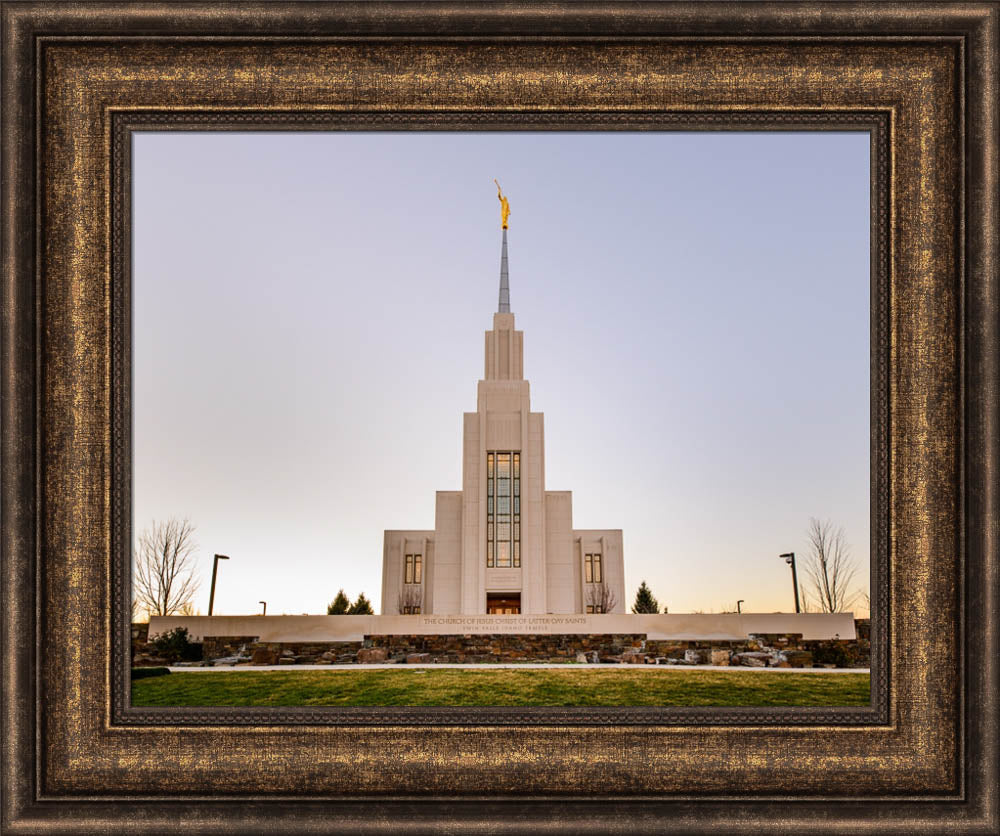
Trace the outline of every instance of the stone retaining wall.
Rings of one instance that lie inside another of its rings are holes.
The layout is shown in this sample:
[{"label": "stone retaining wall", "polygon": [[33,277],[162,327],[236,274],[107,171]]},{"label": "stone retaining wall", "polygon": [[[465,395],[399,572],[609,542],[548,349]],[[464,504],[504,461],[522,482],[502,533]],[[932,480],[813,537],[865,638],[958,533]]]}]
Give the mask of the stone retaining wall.
[{"label": "stone retaining wall", "polygon": [[620,661],[624,654],[641,650],[646,637],[642,634],[580,635],[576,634],[524,635],[495,634],[491,635],[402,635],[366,637],[366,643],[375,649],[385,650],[386,660],[403,660],[414,655],[425,655],[429,659],[416,661],[428,661],[448,663],[499,662],[576,662],[578,654],[597,654],[597,658],[590,661]]},{"label": "stone retaining wall", "polygon": [[391,635],[365,636],[363,641],[311,642],[258,642],[254,636],[206,636],[204,643],[205,665],[222,658],[223,664],[248,663],[257,665],[410,663],[588,662],[689,665],[695,664],[796,667],[827,666],[867,668],[870,664],[870,643],[867,630],[858,629],[859,639],[848,641],[803,641],[800,634],[758,634],[741,641],[697,640],[653,640],[640,633],[615,634],[471,635]]}]

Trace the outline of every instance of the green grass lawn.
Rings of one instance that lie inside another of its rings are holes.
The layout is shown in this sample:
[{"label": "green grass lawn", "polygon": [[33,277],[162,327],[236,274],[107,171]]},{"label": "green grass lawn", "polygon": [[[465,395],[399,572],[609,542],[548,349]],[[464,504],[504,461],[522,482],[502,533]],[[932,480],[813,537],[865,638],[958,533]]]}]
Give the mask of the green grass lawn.
[{"label": "green grass lawn", "polygon": [[719,672],[699,670],[500,669],[486,670],[420,668],[407,670],[241,671],[210,673],[174,673],[133,682],[133,704],[137,706],[680,706],[864,706],[870,703],[870,678],[868,673],[833,674],[758,672]]}]

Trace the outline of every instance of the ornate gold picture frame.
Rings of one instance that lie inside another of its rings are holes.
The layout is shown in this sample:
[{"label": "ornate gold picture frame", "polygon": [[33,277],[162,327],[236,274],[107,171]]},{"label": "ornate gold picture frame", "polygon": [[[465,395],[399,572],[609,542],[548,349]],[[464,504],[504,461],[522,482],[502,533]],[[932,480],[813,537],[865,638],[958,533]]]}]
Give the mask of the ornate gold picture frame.
[{"label": "ornate gold picture frame", "polygon": [[[131,4],[3,2],[4,353],[3,358],[3,826],[5,831],[244,832],[470,829],[511,832],[542,827],[559,832],[880,830],[997,832],[997,776],[997,381],[997,4],[603,4],[343,3]],[[568,710],[134,709],[128,702],[126,595],[129,491],[129,132],[156,129],[375,129],[868,130],[872,138],[873,696],[871,709],[705,710]]]}]

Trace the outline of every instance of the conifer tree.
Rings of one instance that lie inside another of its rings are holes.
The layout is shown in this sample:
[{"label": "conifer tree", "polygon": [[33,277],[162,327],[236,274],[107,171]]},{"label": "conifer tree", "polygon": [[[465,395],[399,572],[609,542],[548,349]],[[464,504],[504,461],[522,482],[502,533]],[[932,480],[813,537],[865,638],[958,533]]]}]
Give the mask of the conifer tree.
[{"label": "conifer tree", "polygon": [[360,614],[374,614],[373,610],[370,603],[362,591],[358,598],[350,607],[347,614],[357,615]]},{"label": "conifer tree", "polygon": [[654,614],[659,612],[659,607],[658,602],[644,581],[642,581],[636,596],[635,602],[632,608],[632,612],[636,614],[643,614],[647,613]]},{"label": "conifer tree", "polygon": [[332,615],[347,614],[351,605],[349,600],[345,594],[343,588],[338,592],[333,602],[328,605],[327,614]]}]

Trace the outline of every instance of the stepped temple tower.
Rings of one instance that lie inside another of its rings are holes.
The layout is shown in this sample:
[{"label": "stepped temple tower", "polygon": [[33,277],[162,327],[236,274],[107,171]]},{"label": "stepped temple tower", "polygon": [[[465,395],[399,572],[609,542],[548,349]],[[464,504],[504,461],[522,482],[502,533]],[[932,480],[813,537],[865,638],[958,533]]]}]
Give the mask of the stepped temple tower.
[{"label": "stepped temple tower", "polygon": [[502,227],[499,300],[491,331],[486,331],[484,377],[478,384],[477,411],[464,414],[462,490],[436,492],[435,530],[385,530],[381,614],[548,614],[625,612],[622,530],[618,529],[572,529],[572,492],[545,490],[543,413],[530,411],[529,382],[523,378],[523,332],[516,330],[510,303],[507,241],[509,205],[498,184]]}]

